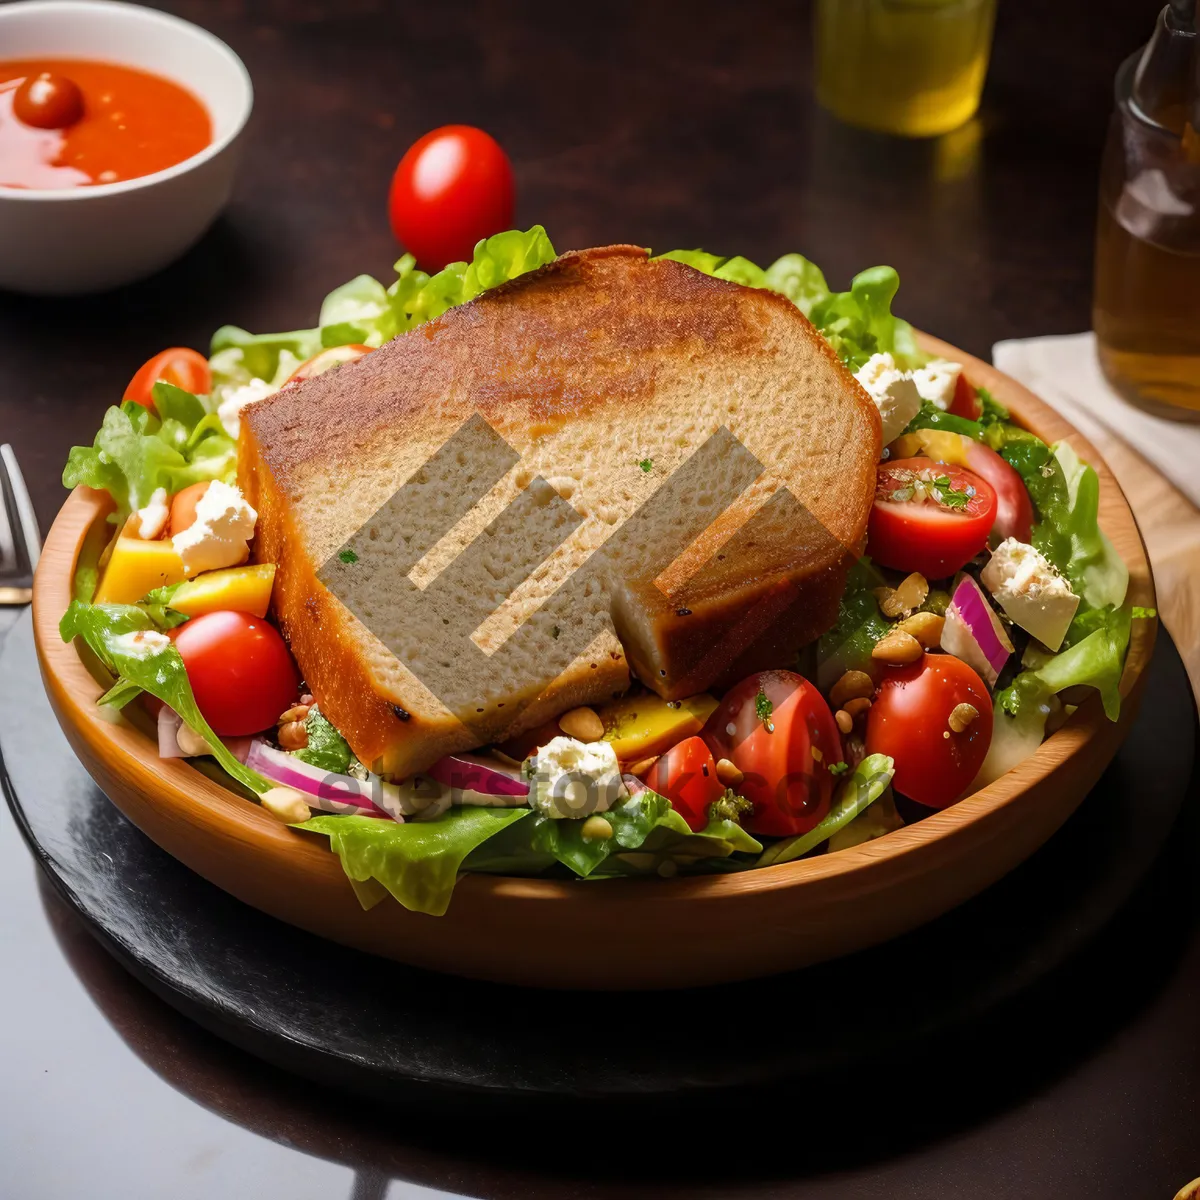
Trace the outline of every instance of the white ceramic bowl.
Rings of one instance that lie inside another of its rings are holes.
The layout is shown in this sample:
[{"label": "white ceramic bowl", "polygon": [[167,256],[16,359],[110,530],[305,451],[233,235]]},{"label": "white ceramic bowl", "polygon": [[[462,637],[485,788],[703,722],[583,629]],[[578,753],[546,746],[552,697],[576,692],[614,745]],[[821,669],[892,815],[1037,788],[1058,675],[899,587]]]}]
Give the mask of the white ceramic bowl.
[{"label": "white ceramic bowl", "polygon": [[60,295],[101,291],[147,276],[177,258],[203,234],[228,200],[237,162],[241,134],[252,107],[252,85],[243,63],[226,44],[197,26],[153,9],[105,0],[26,0],[0,5],[0,58],[13,59],[40,57],[107,61],[153,72],[189,88],[207,106],[213,125],[213,141],[205,149],[171,168],[136,179],[109,184],[57,190],[0,187],[0,288],[35,294]]}]

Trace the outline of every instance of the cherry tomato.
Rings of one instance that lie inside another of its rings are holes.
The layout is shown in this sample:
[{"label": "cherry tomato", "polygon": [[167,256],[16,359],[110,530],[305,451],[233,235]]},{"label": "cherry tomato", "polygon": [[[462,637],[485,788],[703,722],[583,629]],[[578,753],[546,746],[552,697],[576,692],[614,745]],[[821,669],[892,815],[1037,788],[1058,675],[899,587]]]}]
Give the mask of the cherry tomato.
[{"label": "cherry tomato", "polygon": [[876,497],[868,522],[868,555],[881,565],[906,572],[919,572],[931,580],[952,575],[985,547],[997,512],[997,498],[992,486],[976,474],[956,466],[918,457],[884,462],[878,467]]},{"label": "cherry tomato", "polygon": [[415,256],[421,268],[432,273],[452,262],[470,260],[477,241],[511,227],[515,201],[511,163],[497,142],[484,131],[465,125],[447,125],[424,135],[405,153],[394,174],[389,195],[389,219],[397,240]]},{"label": "cherry tomato", "polygon": [[954,395],[948,410],[952,414],[973,421],[978,421],[982,413],[982,403],[976,389],[967,379],[964,373],[960,373],[957,380]]},{"label": "cherry tomato", "polygon": [[64,129],[78,122],[84,114],[84,101],[82,92],[74,81],[60,74],[45,71],[26,78],[13,94],[12,109],[17,119],[27,125],[42,129]]},{"label": "cherry tomato", "polygon": [[172,537],[190,527],[196,521],[196,508],[199,501],[207,491],[211,481],[202,481],[184,488],[171,499],[170,503],[167,534]]},{"label": "cherry tomato", "polygon": [[1009,536],[1028,543],[1033,522],[1033,510],[1028,491],[1019,473],[994,450],[970,437],[941,430],[923,429],[903,436],[893,444],[892,450],[900,459],[922,455],[936,461],[963,467],[986,480],[997,495],[997,511],[990,538],[994,545]]},{"label": "cherry tomato", "polygon": [[361,344],[348,344],[325,349],[304,362],[289,376],[285,384],[298,383],[326,372],[345,363],[354,361],[371,352],[371,348]]},{"label": "cherry tomato", "polygon": [[841,739],[830,709],[814,685],[793,672],[778,670],[751,675],[728,692],[700,734],[716,759],[729,758],[745,775],[736,790],[755,807],[744,823],[751,832],[782,837],[808,831],[827,814],[833,789],[833,777],[828,768],[842,759]]},{"label": "cherry tomato", "polygon": [[[974,669],[951,654],[926,654],[919,661],[887,672],[868,714],[865,741],[867,755],[878,753],[891,756],[896,764],[893,785],[898,792],[926,806],[941,809],[954,802],[975,778],[987,753],[993,730],[993,705],[987,689]],[[960,733],[950,729],[950,715],[959,704],[972,705],[978,714]]]},{"label": "cherry tomato", "polygon": [[667,798],[694,832],[703,829],[708,822],[708,807],[725,793],[725,788],[716,777],[715,759],[701,736],[692,736],[676,744],[657,759],[644,780],[647,787]]},{"label": "cherry tomato", "polygon": [[233,611],[218,611],[191,619],[174,632],[175,644],[183,660],[199,709],[213,730],[221,736],[252,735],[274,725],[278,718],[296,699],[300,680],[290,653],[279,632],[264,619]]},{"label": "cherry tomato", "polygon": [[197,395],[210,393],[212,385],[211,371],[206,359],[194,349],[175,347],[163,351],[149,359],[135,374],[126,389],[123,399],[136,402],[154,412],[153,387],[157,381],[165,381]]}]

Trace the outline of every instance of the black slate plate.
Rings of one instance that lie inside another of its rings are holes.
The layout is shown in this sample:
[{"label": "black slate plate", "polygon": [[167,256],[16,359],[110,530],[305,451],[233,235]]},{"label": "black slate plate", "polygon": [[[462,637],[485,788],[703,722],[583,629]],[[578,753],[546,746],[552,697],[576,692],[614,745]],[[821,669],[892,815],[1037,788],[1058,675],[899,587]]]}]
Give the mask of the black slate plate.
[{"label": "black slate plate", "polygon": [[[1150,666],[1141,715],[1111,767],[1080,810],[1044,849],[986,894],[913,934],[857,956],[775,979],[674,994],[602,995],[539,991],[468,982],[400,966],[330,944],[250,909],[188,871],[138,832],[100,793],[72,754],[42,693],[27,616],[11,633],[0,656],[0,718],[4,789],[19,827],[51,882],[106,948],[158,995],[212,1031],[278,1066],[376,1098],[431,1107],[523,1102],[552,1106],[558,1101],[705,1101],[718,1093],[828,1074],[896,1053],[927,1038],[957,1035],[1041,978],[1090,940],[1131,895],[1168,835],[1189,786],[1195,745],[1195,711],[1179,657],[1164,634]],[[780,1026],[813,1031],[806,1036],[778,1037]]]}]

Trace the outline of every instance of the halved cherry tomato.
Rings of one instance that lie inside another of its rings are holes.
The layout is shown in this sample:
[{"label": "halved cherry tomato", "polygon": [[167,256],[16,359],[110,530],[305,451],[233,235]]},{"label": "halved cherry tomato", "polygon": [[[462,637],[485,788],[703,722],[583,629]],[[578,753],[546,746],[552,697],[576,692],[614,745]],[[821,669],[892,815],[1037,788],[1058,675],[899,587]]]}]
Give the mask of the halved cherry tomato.
[{"label": "halved cherry tomato", "polygon": [[798,674],[777,669],[750,676],[727,693],[700,734],[716,759],[729,758],[745,775],[736,790],[755,807],[744,825],[754,833],[783,836],[809,831],[827,814],[833,789],[830,767],[842,759],[841,738],[829,707],[815,686]]},{"label": "halved cherry tomato", "polygon": [[290,653],[279,632],[267,621],[242,612],[220,611],[193,618],[173,632],[176,647],[182,658],[201,714],[216,733],[223,736],[252,735],[273,725],[298,695],[299,676]]},{"label": "halved cherry tomato", "polygon": [[982,403],[976,389],[967,379],[965,373],[960,373],[957,379],[954,395],[948,410],[952,414],[973,421],[978,421],[982,413]]},{"label": "halved cherry tomato", "polygon": [[167,532],[168,536],[173,537],[187,529],[195,522],[197,505],[210,486],[210,481],[201,481],[183,489],[171,498]]},{"label": "halved cherry tomato", "polygon": [[1033,508],[1028,491],[1019,473],[994,450],[972,438],[941,430],[923,429],[910,434],[905,434],[893,444],[892,451],[898,458],[925,455],[937,461],[965,467],[988,482],[996,493],[997,511],[990,538],[993,545],[1009,537],[1029,543],[1033,521]]},{"label": "halved cherry tomato", "polygon": [[153,385],[159,381],[168,382],[194,394],[207,394],[211,391],[212,379],[208,361],[196,351],[188,348],[175,347],[163,351],[148,360],[134,375],[125,391],[123,399],[137,403],[153,411]]},{"label": "halved cherry tomato", "polygon": [[[987,753],[993,730],[993,705],[987,689],[974,669],[950,654],[927,654],[909,666],[890,669],[883,679],[867,719],[865,746],[868,755],[878,753],[891,756],[896,764],[893,785],[898,792],[930,808],[944,808],[958,798],[976,776]],[[950,729],[950,715],[959,704],[970,704],[978,714],[960,733]]]},{"label": "halved cherry tomato", "polygon": [[511,227],[515,200],[513,177],[510,161],[498,143],[484,131],[465,125],[450,125],[435,129],[418,140],[403,156],[394,174],[389,193],[389,219],[396,239],[414,255],[422,269],[434,273],[452,261],[470,261],[476,242]]},{"label": "halved cherry tomato", "polygon": [[284,385],[300,382],[324,373],[345,363],[356,360],[371,352],[371,347],[360,344],[349,344],[341,346],[326,348],[303,363],[290,375]]},{"label": "halved cherry tomato", "polygon": [[707,823],[709,806],[724,794],[725,788],[717,778],[713,755],[701,737],[694,736],[677,743],[658,758],[644,780],[648,788],[667,798],[694,831],[702,830]]},{"label": "halved cherry tomato", "polygon": [[906,572],[919,572],[929,579],[940,579],[952,575],[985,547],[997,512],[997,497],[989,482],[963,468],[919,457],[884,462],[878,467],[876,497],[868,522],[868,555],[881,565]]}]

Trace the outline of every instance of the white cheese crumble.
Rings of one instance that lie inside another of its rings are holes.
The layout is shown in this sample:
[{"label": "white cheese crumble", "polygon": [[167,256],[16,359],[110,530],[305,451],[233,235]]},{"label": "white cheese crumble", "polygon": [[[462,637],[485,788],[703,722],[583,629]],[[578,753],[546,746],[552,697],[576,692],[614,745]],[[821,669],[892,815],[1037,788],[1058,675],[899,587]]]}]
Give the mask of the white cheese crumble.
[{"label": "white cheese crumble", "polygon": [[628,794],[612,744],[604,741],[587,743],[565,736],[556,736],[538,751],[535,757],[528,761],[532,769],[529,806],[547,817],[558,819],[580,819],[607,811]]},{"label": "white cheese crumble", "polygon": [[1010,537],[997,547],[981,573],[981,580],[1011,620],[1053,651],[1059,648],[1078,607],[1079,600],[1068,583],[1036,548]]},{"label": "white cheese crumble", "polygon": [[161,487],[153,492],[147,504],[136,512],[133,528],[138,538],[145,540],[155,540],[161,537],[168,523],[170,512],[167,490]]},{"label": "white cheese crumble", "polygon": [[173,537],[173,544],[182,561],[185,574],[190,577],[204,571],[234,566],[246,561],[249,555],[248,540],[253,536],[257,515],[237,488],[218,480],[211,483],[197,503],[195,523]]},{"label": "white cheese crumble", "polygon": [[952,404],[962,370],[961,364],[943,359],[935,359],[914,371],[910,375],[921,398],[930,402],[943,411],[948,410]]},{"label": "white cheese crumble", "polygon": [[920,409],[921,399],[918,389],[910,375],[898,369],[891,353],[873,354],[855,376],[874,401],[880,413],[882,425],[882,442],[885,446],[898,437]]},{"label": "white cheese crumble", "polygon": [[218,416],[227,433],[234,438],[238,438],[241,412],[249,405],[265,398],[279,390],[268,381],[254,377],[247,383],[231,390],[218,405]]},{"label": "white cheese crumble", "polygon": [[139,659],[147,659],[171,646],[170,638],[165,634],[156,630],[140,630],[118,635],[113,638],[113,648],[120,653]]}]

